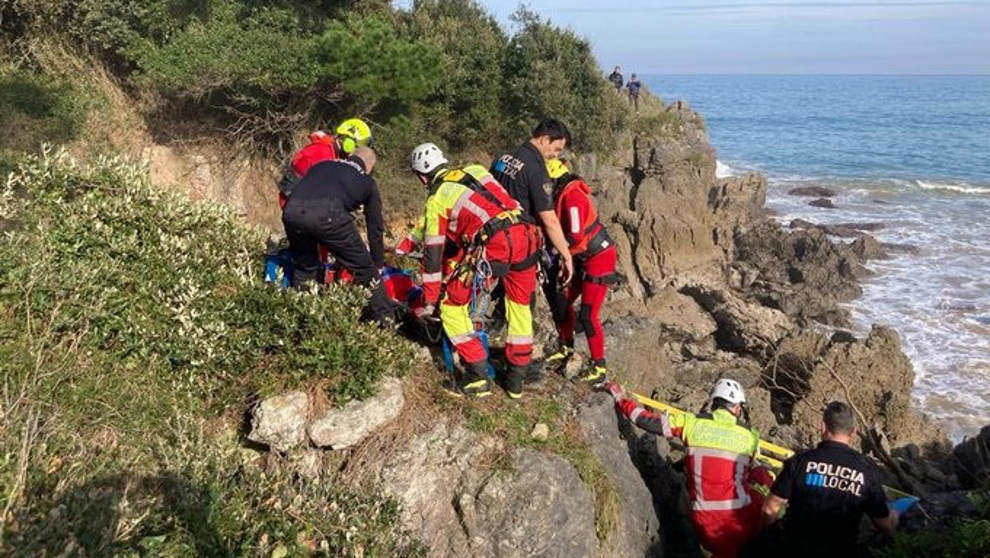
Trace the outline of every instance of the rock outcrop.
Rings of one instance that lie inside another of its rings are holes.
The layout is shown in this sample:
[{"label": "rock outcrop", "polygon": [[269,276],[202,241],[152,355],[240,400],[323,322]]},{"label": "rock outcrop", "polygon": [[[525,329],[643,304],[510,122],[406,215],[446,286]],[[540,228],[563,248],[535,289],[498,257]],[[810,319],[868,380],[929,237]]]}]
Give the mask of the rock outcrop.
[{"label": "rock outcrop", "polygon": [[667,285],[691,279],[719,277],[728,255],[733,251],[732,234],[739,225],[762,213],[767,184],[762,175],[755,173],[718,180],[715,175],[715,153],[709,143],[701,117],[681,101],[667,107],[664,118],[676,123],[654,136],[640,135],[633,139],[629,150],[618,155],[627,167],[621,172],[599,166],[595,161],[579,160],[579,167],[598,188],[596,199],[600,215],[615,240],[619,254],[619,271],[629,278],[627,289],[635,298],[644,299],[657,294]]},{"label": "rock outcrop", "polygon": [[351,401],[342,408],[318,408],[306,392],[296,391],[267,398],[256,406],[251,416],[251,429],[247,436],[249,440],[285,452],[309,445],[337,450],[349,447],[394,418],[401,412],[404,402],[401,381],[396,378],[383,378],[375,395],[363,401]]},{"label": "rock outcrop", "polygon": [[[627,552],[631,555],[651,556],[657,541],[657,521],[649,504],[651,497],[617,434],[614,411],[601,401],[581,412],[582,422],[591,434],[591,441],[623,499],[613,533],[601,543],[596,536],[596,508],[592,493],[572,465],[559,456],[525,448],[507,448],[502,441],[467,431],[458,425],[440,424],[410,440],[387,458],[381,469],[380,484],[402,504],[402,525],[430,549],[429,556],[529,557],[612,556]],[[504,465],[495,467],[499,459]]]},{"label": "rock outcrop", "polygon": [[395,378],[387,378],[382,381],[378,392],[374,397],[361,401],[351,401],[342,408],[331,410],[313,419],[307,426],[307,433],[312,444],[318,447],[341,449],[351,446],[399,414],[404,404],[401,381]]},{"label": "rock outcrop", "polygon": [[608,473],[619,494],[620,506],[613,533],[601,544],[599,556],[640,556],[645,557],[662,556],[659,523],[652,504],[652,496],[640,473],[630,458],[631,449],[628,442],[621,437],[619,424],[612,398],[603,392],[592,395],[589,401],[578,409],[578,421],[583,435]]}]

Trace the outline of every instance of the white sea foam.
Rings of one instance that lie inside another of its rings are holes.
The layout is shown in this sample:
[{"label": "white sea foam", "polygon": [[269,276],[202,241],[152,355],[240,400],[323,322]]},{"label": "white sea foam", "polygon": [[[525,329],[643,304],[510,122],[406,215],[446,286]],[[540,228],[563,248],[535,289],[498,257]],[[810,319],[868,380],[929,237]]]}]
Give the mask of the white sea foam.
[{"label": "white sea foam", "polygon": [[[901,334],[904,349],[916,368],[915,396],[923,410],[944,425],[955,440],[975,432],[990,419],[990,391],[973,387],[985,385],[990,377],[990,283],[986,273],[990,265],[990,221],[973,217],[990,214],[990,200],[988,187],[972,192],[949,190],[941,192],[921,187],[917,180],[885,179],[822,179],[815,182],[836,190],[836,209],[824,210],[808,206],[807,199],[786,194],[799,180],[771,180],[767,204],[778,213],[777,218],[785,223],[796,217],[823,223],[858,221],[883,222],[887,227],[872,233],[879,241],[914,245],[922,249],[920,254],[892,253],[894,259],[870,262],[870,268],[878,274],[863,282],[864,296],[851,304],[857,333],[864,336],[873,322],[891,325]],[[947,184],[970,189],[976,184]]]},{"label": "white sea foam", "polygon": [[716,160],[716,178],[724,178],[733,176],[739,173],[736,170],[727,164],[723,163],[722,161]]},{"label": "white sea foam", "polygon": [[917,180],[915,182],[919,188],[930,190],[941,190],[971,194],[990,194],[990,187],[983,187],[965,183],[959,184],[932,182]]}]

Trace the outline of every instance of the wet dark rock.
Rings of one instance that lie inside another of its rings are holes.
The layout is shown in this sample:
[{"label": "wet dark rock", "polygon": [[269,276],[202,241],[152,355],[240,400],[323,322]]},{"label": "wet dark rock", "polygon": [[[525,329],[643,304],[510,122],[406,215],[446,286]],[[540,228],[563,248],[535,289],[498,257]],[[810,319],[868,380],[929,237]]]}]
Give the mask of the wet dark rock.
[{"label": "wet dark rock", "polygon": [[851,332],[843,330],[838,330],[833,333],[830,339],[830,343],[852,343],[857,341],[857,339]]},{"label": "wet dark rock", "polygon": [[975,488],[990,482],[990,425],[982,428],[978,435],[967,439],[961,443],[953,450],[952,461],[954,469],[962,486],[966,488]]},{"label": "wet dark rock", "polygon": [[832,209],[836,207],[832,201],[827,198],[819,198],[808,203],[808,205],[815,207]]},{"label": "wet dark rock", "polygon": [[921,250],[918,246],[910,244],[886,243],[881,243],[882,248],[887,251],[897,253],[912,255],[921,255]]},{"label": "wet dark rock", "polygon": [[836,191],[820,186],[807,186],[805,187],[800,187],[794,188],[788,191],[788,194],[793,196],[824,197],[832,197],[836,195]]}]

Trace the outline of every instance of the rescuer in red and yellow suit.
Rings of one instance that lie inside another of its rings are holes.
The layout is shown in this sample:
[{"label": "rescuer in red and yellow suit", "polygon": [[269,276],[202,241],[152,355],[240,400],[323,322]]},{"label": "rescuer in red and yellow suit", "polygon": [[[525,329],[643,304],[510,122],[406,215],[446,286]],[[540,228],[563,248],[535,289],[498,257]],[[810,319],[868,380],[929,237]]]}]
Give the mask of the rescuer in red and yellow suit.
[{"label": "rescuer in red and yellow suit", "polygon": [[619,409],[630,421],[647,431],[669,438],[678,438],[686,445],[685,475],[687,479],[687,492],[692,505],[691,521],[702,544],[716,558],[732,558],[738,556],[740,549],[761,527],[761,508],[774,478],[766,467],[755,465],[759,449],[759,433],[738,423],[745,403],[745,395],[741,386],[734,380],[723,378],[716,382],[710,396],[711,414],[694,415],[689,413],[659,415],[647,410],[625,394],[621,386],[609,381],[604,386],[613,396]]},{"label": "rescuer in red and yellow suit", "polygon": [[[617,251],[603,224],[599,221],[597,211],[592,201],[590,186],[579,176],[571,172],[561,159],[552,159],[547,162],[547,171],[554,184],[554,209],[568,244],[574,263],[574,278],[563,291],[548,295],[559,337],[559,349],[547,358],[548,363],[560,362],[570,357],[573,352],[575,323],[580,323],[586,336],[593,364],[581,378],[590,382],[600,381],[607,374],[604,332],[600,319],[600,311],[608,290],[608,285],[616,276]],[[581,302],[579,313],[575,314],[573,304],[580,296]]]},{"label": "rescuer in red and yellow suit", "polygon": [[411,168],[430,191],[421,223],[423,252],[421,271],[424,306],[419,313],[421,317],[432,315],[438,301],[443,329],[461,358],[464,374],[461,379],[444,386],[450,393],[484,397],[491,394],[487,355],[470,315],[469,305],[478,288],[489,289],[497,279],[506,291],[508,329],[505,352],[509,367],[504,384],[510,398],[522,397],[522,381],[531,359],[533,336],[532,315],[530,305],[537,282],[537,267],[541,244],[540,231],[522,212],[519,206],[482,165],[470,165],[460,169],[450,169],[446,158],[436,144],[426,143],[415,148],[411,155]]}]

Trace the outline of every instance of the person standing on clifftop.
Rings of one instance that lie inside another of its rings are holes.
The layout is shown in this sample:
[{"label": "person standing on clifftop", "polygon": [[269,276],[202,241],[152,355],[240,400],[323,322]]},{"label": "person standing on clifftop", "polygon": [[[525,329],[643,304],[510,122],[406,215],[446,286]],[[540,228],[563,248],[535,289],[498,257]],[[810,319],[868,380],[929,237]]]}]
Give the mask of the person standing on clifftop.
[{"label": "person standing on clifftop", "polygon": [[[616,278],[617,251],[604,225],[600,220],[591,197],[591,187],[579,176],[571,172],[565,162],[559,159],[551,159],[547,164],[547,173],[555,182],[553,199],[556,214],[562,224],[575,265],[575,277],[565,289],[554,289],[546,294],[552,299],[550,306],[558,332],[559,348],[545,360],[548,364],[564,363],[574,352],[575,323],[580,323],[586,336],[592,360],[591,368],[581,375],[586,382],[598,382],[606,376],[605,337],[599,314],[610,284]],[[573,303],[581,297],[580,313],[575,314]],[[552,268],[547,275],[552,278],[556,275]]]},{"label": "person standing on clifftop", "polygon": [[634,107],[637,114],[639,110],[638,105],[638,99],[642,85],[636,74],[634,72],[626,86],[628,93],[630,102]]},{"label": "person standing on clifftop", "polygon": [[882,484],[877,471],[862,455],[849,446],[856,432],[856,423],[852,408],[844,402],[833,401],[825,408],[821,425],[822,441],[816,448],[796,455],[786,461],[763,506],[763,517],[766,525],[776,521],[785,502],[788,509],[783,520],[783,544],[778,547],[781,556],[832,557],[849,557],[857,555],[856,546],[862,514],[867,515],[878,529],[889,536],[896,528],[898,521],[897,511],[888,507]]},{"label": "person standing on clifftop", "polygon": [[616,91],[620,91],[623,85],[624,79],[619,66],[616,66],[611,74],[607,78],[615,87]]},{"label": "person standing on clifftop", "polygon": [[755,464],[760,439],[758,432],[739,423],[746,400],[743,388],[734,380],[721,378],[713,386],[709,401],[710,414],[696,415],[685,413],[673,415],[658,415],[644,408],[626,394],[621,386],[611,381],[603,386],[613,397],[621,413],[640,428],[667,438],[679,438],[688,449],[685,464],[688,495],[692,505],[691,520],[702,545],[716,558],[733,558],[739,555],[741,548],[761,527],[761,507],[773,479],[769,469]]}]

